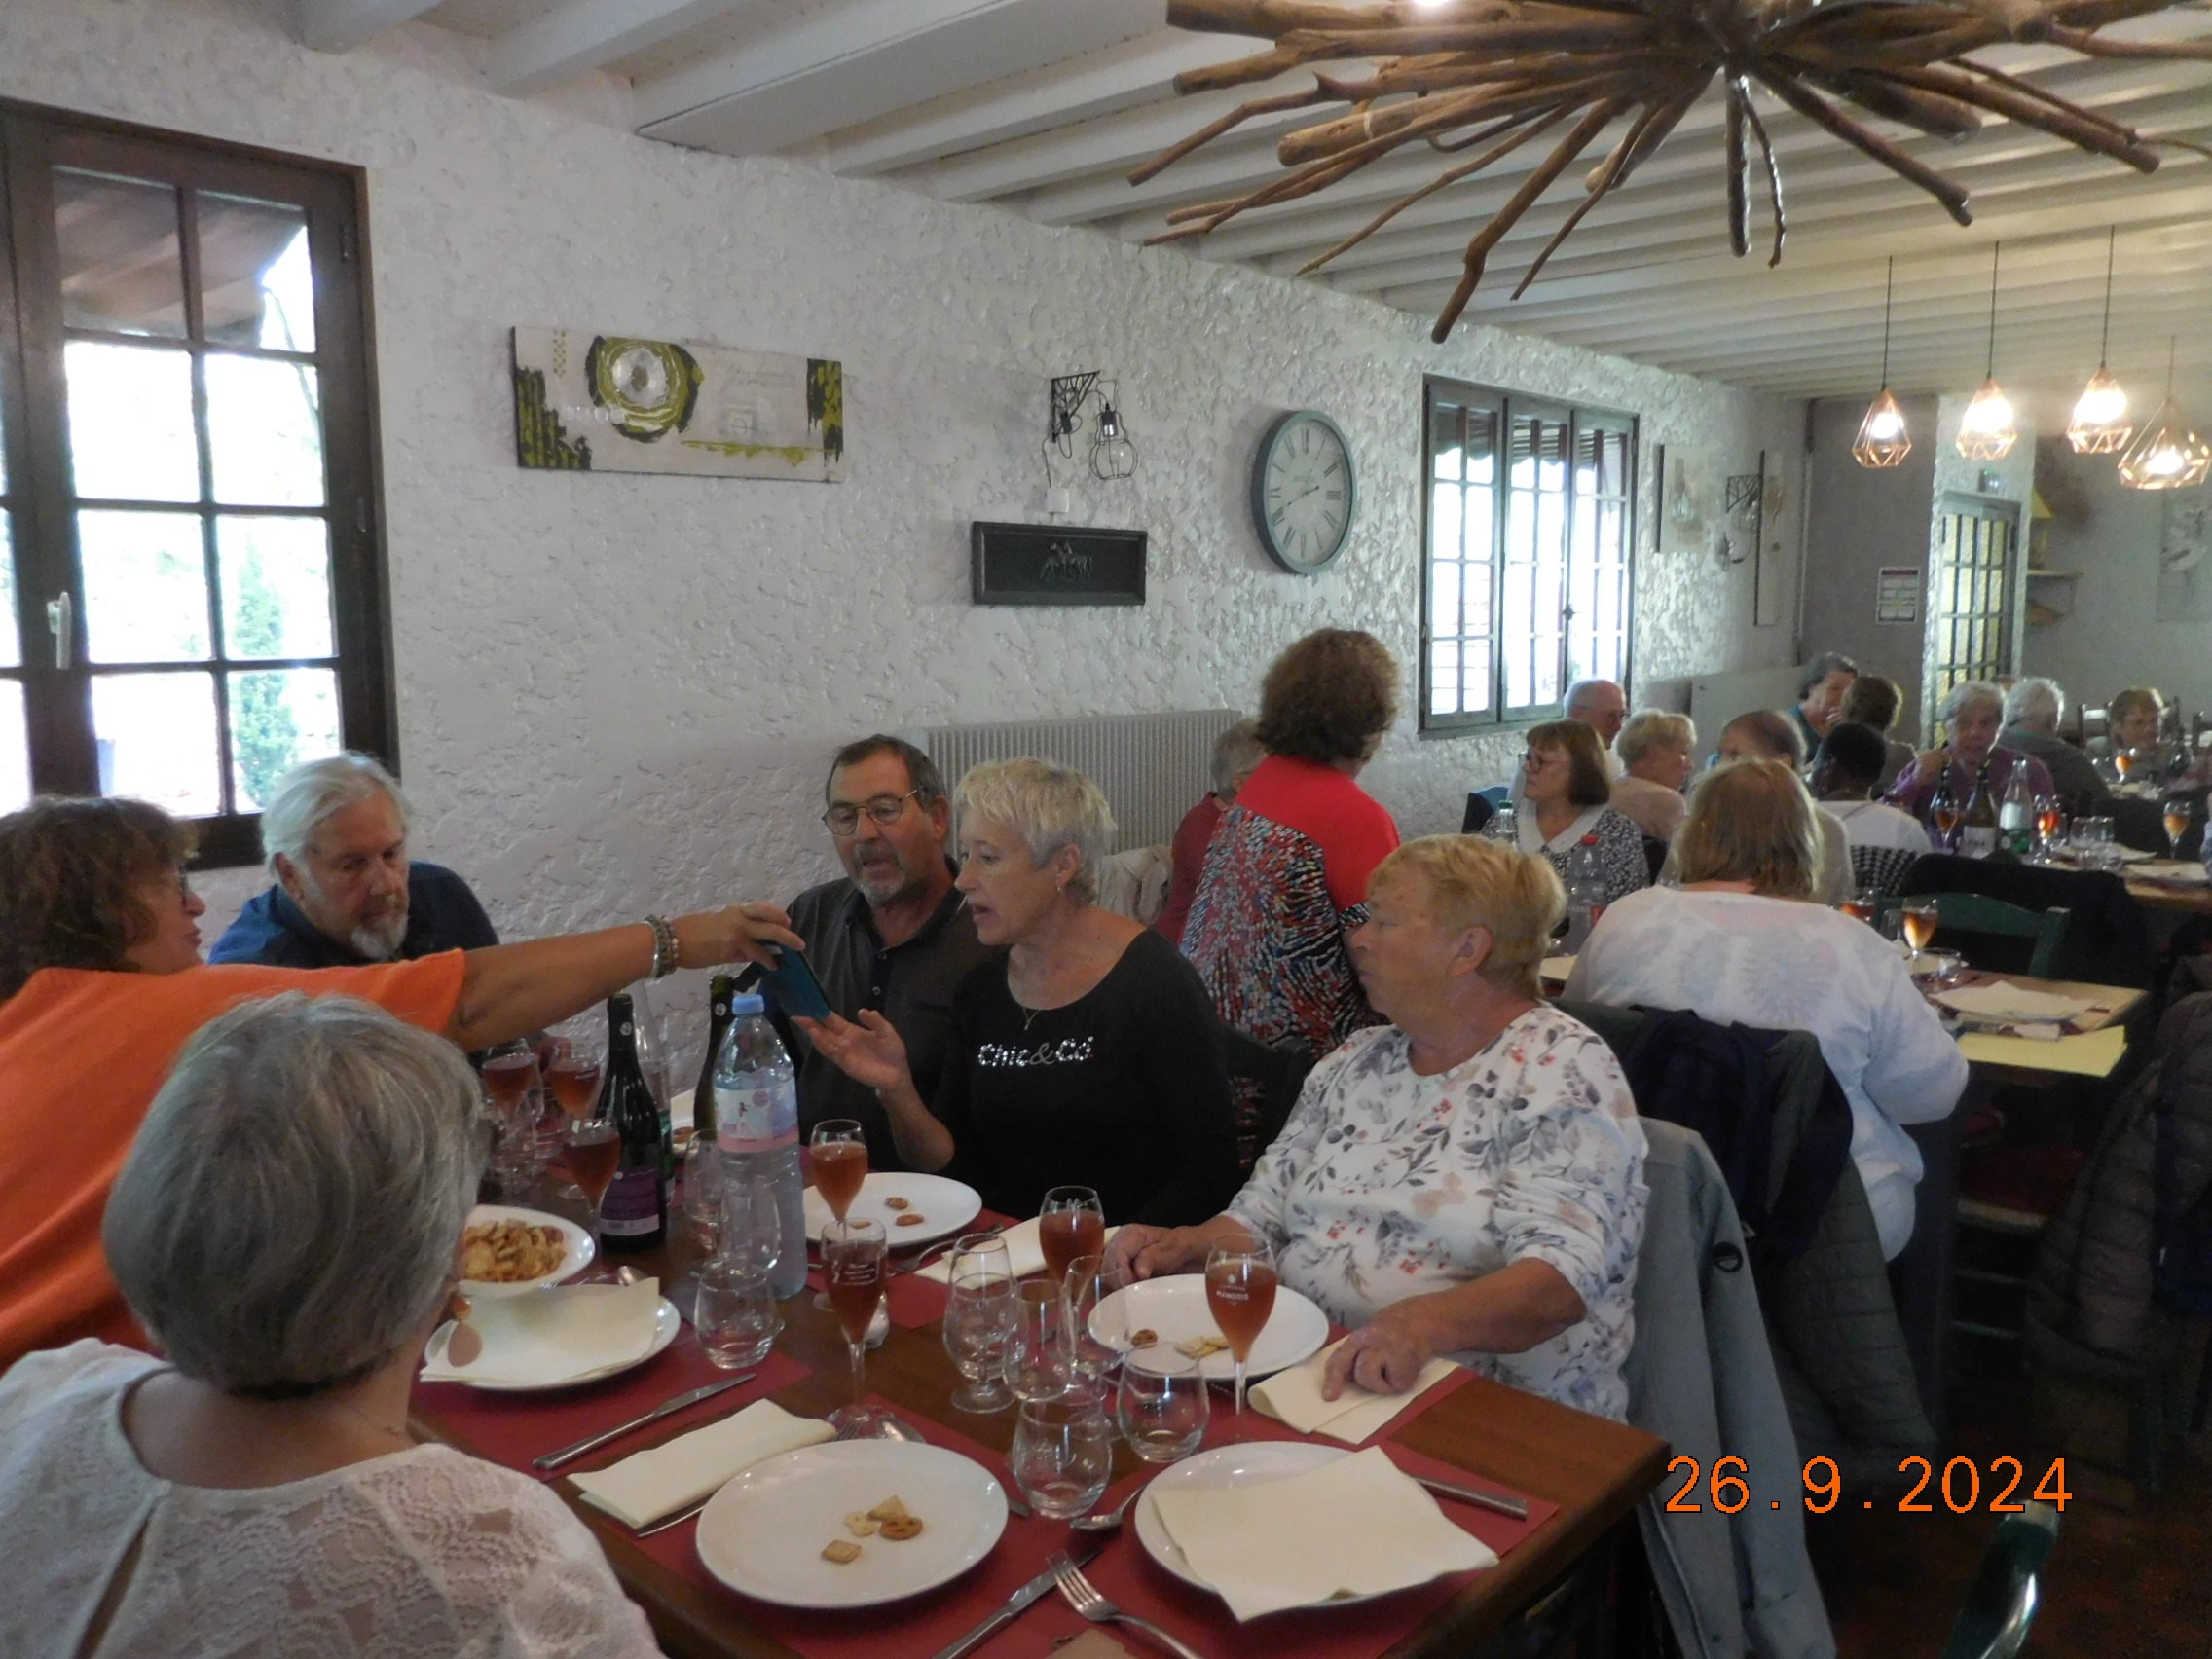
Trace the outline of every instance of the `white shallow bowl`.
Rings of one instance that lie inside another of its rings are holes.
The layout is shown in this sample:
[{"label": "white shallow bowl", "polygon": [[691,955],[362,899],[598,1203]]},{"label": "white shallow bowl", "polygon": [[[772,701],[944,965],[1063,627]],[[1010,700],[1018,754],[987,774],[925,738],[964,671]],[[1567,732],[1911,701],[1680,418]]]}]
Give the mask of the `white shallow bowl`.
[{"label": "white shallow bowl", "polygon": [[[741,1472],[716,1493],[699,1516],[696,1536],[700,1561],[718,1580],[742,1594],[782,1605],[822,1609],[870,1606],[922,1593],[963,1574],[986,1558],[1005,1529],[1008,1512],[1004,1489],[984,1467],[953,1452],[925,1444],[868,1440],[825,1443],[772,1457]],[[896,1494],[925,1526],[921,1535],[902,1542],[853,1537],[843,1524],[846,1514],[868,1509]],[[842,1566],[823,1558],[823,1547],[835,1538],[860,1544],[861,1558]]]},{"label": "white shallow bowl", "polygon": [[[1352,1454],[1349,1449],[1306,1442],[1261,1442],[1206,1450],[1170,1465],[1147,1485],[1135,1507],[1134,1519],[1139,1544],[1166,1570],[1195,1587],[1210,1591],[1214,1588],[1194,1571],[1156,1509],[1155,1493],[1161,1490],[1219,1490],[1264,1484],[1299,1476]],[[1374,1600],[1378,1596],[1339,1592],[1314,1605],[1334,1606]]]},{"label": "white shallow bowl", "polygon": [[571,1219],[552,1213],[515,1206],[480,1204],[471,1211],[466,1222],[471,1226],[505,1220],[515,1220],[559,1229],[568,1244],[562,1261],[553,1272],[529,1280],[505,1282],[461,1279],[459,1289],[471,1298],[497,1299],[526,1294],[566,1280],[588,1266],[598,1253],[593,1235]]},{"label": "white shallow bowl", "polygon": [[[1208,1306],[1202,1274],[1184,1274],[1143,1281],[1100,1299],[1088,1322],[1093,1338],[1114,1348],[1126,1347],[1129,1333],[1150,1328],[1163,1346],[1221,1333]],[[1313,1302],[1288,1287],[1278,1286],[1271,1315],[1254,1346],[1247,1367],[1248,1381],[1299,1364],[1318,1351],[1328,1340],[1328,1318]],[[1200,1373],[1210,1381],[1229,1381],[1235,1376],[1233,1356],[1224,1349],[1199,1361]]]},{"label": "white shallow bowl", "polygon": [[[848,1211],[848,1219],[871,1219],[883,1224],[892,1248],[927,1243],[958,1235],[981,1212],[980,1195],[967,1185],[936,1174],[872,1172],[865,1177],[861,1190]],[[818,1191],[809,1186],[803,1193],[804,1221],[809,1239],[818,1239],[834,1217]],[[905,1198],[908,1207],[903,1211],[886,1206],[885,1200],[894,1198]],[[922,1222],[908,1226],[896,1225],[901,1215],[922,1215]]]},{"label": "white shallow bowl", "polygon": [[[492,1380],[479,1381],[458,1376],[438,1379],[488,1391],[534,1392],[578,1386],[609,1378],[643,1365],[669,1347],[683,1321],[674,1304],[663,1297],[656,1306],[654,1330],[647,1349],[633,1359],[541,1382]],[[444,1364],[446,1347],[456,1324],[450,1321],[440,1326],[425,1346],[425,1360],[432,1364]]]}]

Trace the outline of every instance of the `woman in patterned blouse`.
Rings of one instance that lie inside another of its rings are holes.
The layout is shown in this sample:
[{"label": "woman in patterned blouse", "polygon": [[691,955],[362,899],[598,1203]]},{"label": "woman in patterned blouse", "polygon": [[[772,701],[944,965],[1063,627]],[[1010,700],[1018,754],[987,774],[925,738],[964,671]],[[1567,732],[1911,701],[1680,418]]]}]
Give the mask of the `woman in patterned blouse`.
[{"label": "woman in patterned blouse", "polygon": [[1569,860],[1577,844],[1592,838],[1607,904],[1650,884],[1650,866],[1643,850],[1643,834],[1636,823],[1608,804],[1611,789],[1604,753],[1594,728],[1571,719],[1538,725],[1528,732],[1522,778],[1523,809],[1517,823],[1518,843],[1524,852],[1541,853],[1564,879],[1569,874]]},{"label": "woman in patterned blouse", "polygon": [[1546,862],[1473,837],[1436,836],[1410,842],[1380,864],[1368,888],[1368,914],[1348,945],[1369,1001],[1391,1023],[1360,1031],[1314,1070],[1292,1117],[1227,1212],[1197,1228],[1124,1227],[1111,1255],[1136,1278],[1195,1270],[1216,1244],[1257,1237],[1276,1250],[1282,1280],[1355,1330],[1329,1362],[1323,1392],[1334,1399],[1348,1382],[1384,1394],[1407,1390],[1430,1357],[1445,1355],[1524,1389],[1613,1419],[1625,1418],[1634,1277],[1645,1208],[1643,1139],[1626,1082],[1609,1049],[1582,1024],[1536,1000],[1536,971],[1565,903],[1560,882]]}]

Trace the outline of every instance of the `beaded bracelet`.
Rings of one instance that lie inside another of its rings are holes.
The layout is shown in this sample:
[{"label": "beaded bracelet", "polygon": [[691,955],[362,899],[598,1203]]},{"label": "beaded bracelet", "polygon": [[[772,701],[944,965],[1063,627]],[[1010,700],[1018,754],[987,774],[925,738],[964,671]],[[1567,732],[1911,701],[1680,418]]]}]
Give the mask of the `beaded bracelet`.
[{"label": "beaded bracelet", "polygon": [[676,971],[680,964],[678,939],[673,925],[665,916],[650,914],[643,918],[654,933],[654,952],[650,977],[656,980],[663,978]]}]

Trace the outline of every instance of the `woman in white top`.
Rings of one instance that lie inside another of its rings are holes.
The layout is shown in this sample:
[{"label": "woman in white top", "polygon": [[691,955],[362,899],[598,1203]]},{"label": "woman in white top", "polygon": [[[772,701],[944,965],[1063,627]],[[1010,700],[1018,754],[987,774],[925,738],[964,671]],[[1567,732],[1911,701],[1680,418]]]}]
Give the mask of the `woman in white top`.
[{"label": "woman in white top", "polygon": [[1528,731],[1522,764],[1522,798],[1515,828],[1521,851],[1544,855],[1564,880],[1570,874],[1573,850],[1586,839],[1592,840],[1607,904],[1649,884],[1650,866],[1643,850],[1643,834],[1637,824],[1608,805],[1611,791],[1604,752],[1593,727],[1572,719],[1538,724]]},{"label": "woman in white top", "polygon": [[645,1659],[658,1652],[643,1615],[623,1595],[591,1534],[543,1485],[442,1447],[416,1445],[405,1429],[412,1372],[452,1293],[454,1254],[480,1177],[478,1085],[457,1049],[361,1003],[291,994],[225,1014],[194,1038],[152,1106],[112,1192],[103,1239],[116,1281],[168,1361],[92,1340],[25,1357],[0,1379],[0,1535],[10,1539],[9,1570],[0,1576],[0,1651],[18,1659],[166,1659],[180,1653],[254,1654],[259,1659],[451,1655],[478,1659]]},{"label": "woman in white top", "polygon": [[1405,1392],[1430,1358],[1441,1353],[1524,1389],[1616,1419],[1625,1417],[1635,1268],[1647,1198],[1641,1174],[1645,1144],[1620,1066],[1601,1038],[1536,998],[1536,971],[1565,903],[1559,881],[1543,861],[1473,837],[1434,836],[1405,844],[1372,874],[1366,921],[1349,936],[1349,951],[1372,1006],[1392,1023],[1360,1031],[1314,1069],[1292,1116],[1226,1213],[1195,1228],[1123,1227],[1110,1255],[1137,1278],[1199,1269],[1214,1244],[1263,1239],[1276,1250],[1281,1280],[1355,1330],[1331,1360],[1322,1393],[1335,1399],[1348,1382],[1381,1393]]},{"label": "woman in white top", "polygon": [[1682,792],[1692,772],[1696,731],[1688,716],[1649,708],[1631,716],[1613,743],[1623,773],[1612,782],[1609,805],[1632,820],[1647,835],[1671,843],[1687,810]]},{"label": "woman in white top", "polygon": [[1820,856],[1810,798],[1789,767],[1760,759],[1723,766],[1701,781],[1675,847],[1682,887],[1642,892],[1606,910],[1579,956],[1565,995],[1616,1005],[1688,1010],[1709,1020],[1811,1032],[1854,1110],[1853,1159],[1867,1192],[1886,1258],[1901,1252],[1913,1229],[1913,1192],[1923,1161],[1901,1124],[1940,1120],[1953,1109],[1967,1081],[1967,1063],[1914,985],[1893,945],[1867,925],[1809,902]]}]

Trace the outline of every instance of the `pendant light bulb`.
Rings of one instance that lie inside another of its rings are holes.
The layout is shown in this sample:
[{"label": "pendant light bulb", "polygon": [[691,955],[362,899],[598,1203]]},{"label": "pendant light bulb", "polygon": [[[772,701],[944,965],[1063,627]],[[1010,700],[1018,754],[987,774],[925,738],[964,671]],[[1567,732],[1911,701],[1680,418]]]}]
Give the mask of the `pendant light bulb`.
[{"label": "pendant light bulb", "polygon": [[1988,359],[1985,381],[1963,413],[1955,448],[1967,460],[1981,461],[2000,460],[2009,455],[2019,436],[2012,405],[1994,377],[1994,342],[1997,309],[1998,258],[2002,243],[1993,243]]},{"label": "pendant light bulb", "polygon": [[2167,395],[2119,462],[2120,479],[2128,487],[2143,490],[2186,489],[2201,485],[2212,473],[2212,444],[2194,427],[2172,395],[2173,344],[2170,340]]},{"label": "pendant light bulb", "polygon": [[1884,335],[1881,387],[1864,416],[1851,451],[1856,461],[1865,468],[1882,469],[1898,466],[1909,455],[1912,446],[1903,411],[1888,385],[1887,376],[1894,279],[1894,258],[1890,261],[1885,289]]},{"label": "pendant light bulb", "polygon": [[2066,436],[2074,451],[2081,454],[2110,454],[2124,448],[2133,433],[2127,395],[2107,367],[2116,232],[2108,234],[2108,266],[2099,365],[2076,404]]}]

